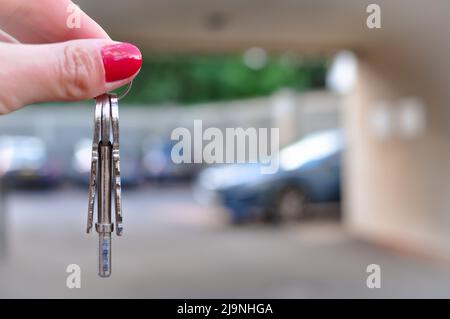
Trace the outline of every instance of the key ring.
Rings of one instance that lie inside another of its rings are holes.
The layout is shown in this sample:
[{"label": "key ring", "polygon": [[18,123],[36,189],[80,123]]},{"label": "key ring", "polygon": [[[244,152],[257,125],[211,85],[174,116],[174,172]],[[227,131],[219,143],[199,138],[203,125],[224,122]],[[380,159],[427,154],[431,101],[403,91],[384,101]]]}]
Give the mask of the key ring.
[{"label": "key ring", "polygon": [[119,101],[127,95],[130,91],[131,90],[133,81],[131,81],[126,84],[126,88],[124,92],[117,96],[117,98]]}]

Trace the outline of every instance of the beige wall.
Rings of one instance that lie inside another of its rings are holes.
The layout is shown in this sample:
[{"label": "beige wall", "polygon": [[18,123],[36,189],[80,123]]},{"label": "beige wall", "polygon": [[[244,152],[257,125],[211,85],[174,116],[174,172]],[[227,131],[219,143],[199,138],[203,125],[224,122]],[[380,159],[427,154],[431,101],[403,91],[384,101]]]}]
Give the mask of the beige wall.
[{"label": "beige wall", "polygon": [[[422,32],[419,38],[405,36],[400,46],[384,46],[374,47],[360,55],[358,85],[347,101],[345,116],[345,123],[350,141],[346,159],[345,202],[346,222],[350,229],[369,238],[394,243],[402,242],[423,249],[450,250],[450,81],[450,50],[443,33],[430,25],[426,35]],[[426,110],[426,133],[414,138],[406,139],[395,134],[386,140],[379,139],[371,133],[369,121],[373,107],[382,101],[395,102],[402,98],[412,96],[423,100]]]}]

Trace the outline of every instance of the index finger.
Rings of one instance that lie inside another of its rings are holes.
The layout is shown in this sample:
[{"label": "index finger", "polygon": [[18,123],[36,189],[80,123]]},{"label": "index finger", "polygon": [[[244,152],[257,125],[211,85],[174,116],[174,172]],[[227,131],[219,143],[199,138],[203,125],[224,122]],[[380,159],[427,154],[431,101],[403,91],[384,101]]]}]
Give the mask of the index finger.
[{"label": "index finger", "polygon": [[75,39],[92,38],[109,38],[108,34],[92,19],[70,0],[0,0],[0,27],[19,41],[23,43],[44,43],[61,42]]}]

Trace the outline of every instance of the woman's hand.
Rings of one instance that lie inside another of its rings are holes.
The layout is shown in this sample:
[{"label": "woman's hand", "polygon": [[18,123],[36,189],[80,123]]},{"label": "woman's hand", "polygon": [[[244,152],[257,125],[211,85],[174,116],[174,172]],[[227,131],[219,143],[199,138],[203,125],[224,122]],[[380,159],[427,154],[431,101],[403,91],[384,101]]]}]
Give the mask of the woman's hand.
[{"label": "woman's hand", "polygon": [[79,9],[79,27],[71,27],[68,22],[74,5],[68,0],[0,0],[0,27],[4,32],[0,34],[0,114],[5,114],[31,103],[50,101],[74,101],[92,98],[121,86],[132,80],[137,75],[142,63],[142,57],[138,48],[130,44],[112,41],[104,30],[94,21]]}]

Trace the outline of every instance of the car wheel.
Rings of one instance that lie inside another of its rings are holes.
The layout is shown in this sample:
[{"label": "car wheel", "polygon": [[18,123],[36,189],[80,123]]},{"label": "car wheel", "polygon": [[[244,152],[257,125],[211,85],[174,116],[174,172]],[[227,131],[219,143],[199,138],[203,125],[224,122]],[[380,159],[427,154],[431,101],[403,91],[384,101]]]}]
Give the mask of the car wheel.
[{"label": "car wheel", "polygon": [[276,201],[275,206],[273,212],[272,220],[277,221],[285,222],[297,220],[304,218],[306,214],[305,204],[306,202],[306,197],[304,191],[296,187],[287,187],[281,191]]}]

